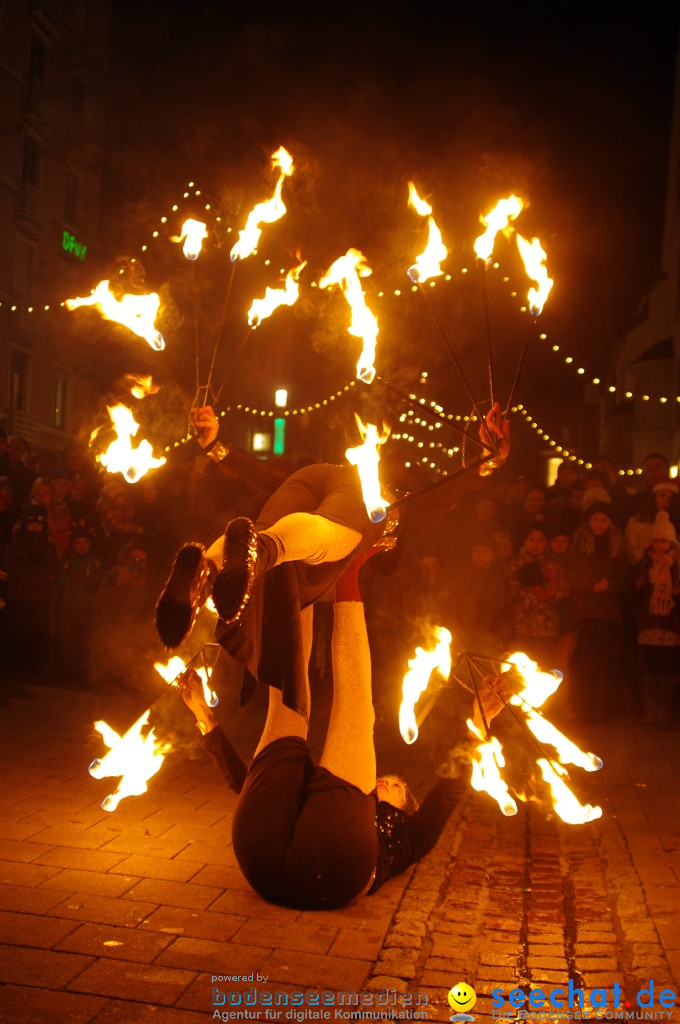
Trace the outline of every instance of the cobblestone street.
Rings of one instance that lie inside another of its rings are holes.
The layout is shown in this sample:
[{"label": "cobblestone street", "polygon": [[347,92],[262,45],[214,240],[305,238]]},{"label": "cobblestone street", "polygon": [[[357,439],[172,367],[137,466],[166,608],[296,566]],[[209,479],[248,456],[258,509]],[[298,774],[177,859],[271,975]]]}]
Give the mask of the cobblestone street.
[{"label": "cobblestone street", "polygon": [[[16,1024],[138,1024],[192,1024],[213,1019],[212,976],[240,975],[242,980],[219,982],[220,990],[246,993],[264,975],[267,989],[289,993],[301,989],[339,993],[410,993],[413,1000],[426,996],[429,1019],[449,1020],[448,990],[459,981],[473,986],[478,998],[472,1014],[478,1020],[492,1019],[491,991],[500,988],[505,1000],[512,989],[582,988],[585,993],[621,985],[621,1013],[638,1011],[637,992],[654,981],[654,1011],[661,989],[680,989],[680,834],[677,733],[642,730],[632,721],[607,724],[578,738],[604,758],[605,770],[588,778],[587,800],[602,805],[603,818],[586,826],[565,826],[531,803],[521,805],[516,816],[505,819],[489,797],[471,794],[456,811],[434,853],[373,896],[339,912],[299,912],[268,905],[250,890],[235,864],[230,844],[230,823],[235,800],[206,758],[170,757],[144,795],[126,800],[110,815],[99,806],[117,780],[92,780],[86,766],[104,751],[91,723],[102,713],[98,701],[88,692],[24,685],[4,690],[1,736],[3,790],[0,806],[1,979],[0,1021]],[[284,1012],[252,1006],[251,1019],[287,1020]],[[247,719],[236,739],[247,753],[252,725]]]}]

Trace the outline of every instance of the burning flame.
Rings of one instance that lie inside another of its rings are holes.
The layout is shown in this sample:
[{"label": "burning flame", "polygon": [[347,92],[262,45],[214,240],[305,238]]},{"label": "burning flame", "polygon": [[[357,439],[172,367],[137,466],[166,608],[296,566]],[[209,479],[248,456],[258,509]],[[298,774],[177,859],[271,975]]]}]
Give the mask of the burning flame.
[{"label": "burning flame", "polygon": [[269,200],[256,204],[248,216],[245,227],[239,233],[239,239],[231,249],[230,258],[232,262],[238,261],[248,257],[255,251],[261,235],[260,223],[272,223],[280,219],[286,212],[286,207],[281,197],[283,183],[286,178],[292,175],[294,167],[291,155],[281,146],[271,157],[272,169],[278,168],[280,173],[272,196]]},{"label": "burning flame", "polygon": [[492,211],[487,216],[480,216],[480,221],[486,228],[485,232],[474,241],[474,248],[477,258],[486,262],[491,259],[497,233],[508,229],[510,220],[514,220],[522,210],[524,205],[523,200],[513,194],[506,198],[500,199]]},{"label": "burning flame", "polygon": [[444,627],[435,627],[436,647],[431,651],[427,651],[420,647],[416,648],[415,655],[408,663],[408,669],[402,682],[402,699],[399,712],[399,728],[405,742],[411,744],[417,739],[418,729],[415,717],[415,706],[418,700],[427,687],[432,673],[436,671],[446,681],[451,671],[451,652],[450,647],[452,639],[451,633]]},{"label": "burning flame", "polygon": [[[154,668],[169,685],[179,689],[180,678],[186,670],[185,662],[178,656],[173,656],[166,664],[160,663],[155,663]],[[197,669],[193,669],[201,680],[204,698],[209,707],[215,707],[219,702],[217,694],[210,688],[208,671],[202,666]]]},{"label": "burning flame", "polygon": [[583,751],[574,743],[563,734],[548,720],[541,715],[528,710],[526,720],[529,728],[539,742],[551,745],[556,749],[558,761],[562,764],[572,764],[588,772],[599,771],[603,766],[602,760],[592,753]]},{"label": "burning flame", "polygon": [[121,404],[107,408],[117,436],[104,453],[96,456],[109,473],[121,472],[129,483],[135,483],[151,469],[163,465],[166,461],[165,457],[155,458],[151,444],[146,440],[141,440],[136,448],[132,447],[131,438],[137,435],[139,427],[128,407]]},{"label": "burning flame", "polygon": [[514,665],[522,678],[524,685],[522,690],[510,697],[510,703],[516,706],[526,704],[533,708],[539,708],[558,688],[562,680],[562,674],[556,671],[547,673],[538,669],[537,663],[533,661],[523,652],[515,652],[507,659],[510,664]]},{"label": "burning flame", "polygon": [[500,769],[506,766],[501,745],[496,737],[490,736],[485,740],[483,734],[477,729],[472,720],[468,719],[466,724],[471,732],[478,738],[479,742],[473,753],[471,784],[477,792],[487,792],[498,804],[504,816],[511,816],[517,813],[517,804],[510,794],[507,786],[500,773]]},{"label": "burning flame", "polygon": [[101,734],[106,746],[110,748],[103,758],[93,760],[88,769],[91,776],[97,779],[120,776],[120,780],[115,790],[105,798],[101,805],[103,810],[110,812],[114,811],[121,800],[128,796],[139,795],[147,791],[147,780],[158,772],[170,745],[163,745],[158,742],[152,728],[144,731],[148,724],[150,709],[147,709],[122,737],[105,722],[101,721],[95,723],[95,727]]},{"label": "burning flame", "polygon": [[428,217],[428,239],[424,251],[416,257],[416,263],[409,268],[408,275],[413,282],[422,283],[429,279],[443,274],[440,264],[448,256],[448,250],[443,242],[440,230],[432,216],[432,207],[419,196],[413,182],[409,182],[409,204],[419,216]]},{"label": "burning flame", "polygon": [[151,375],[141,376],[137,376],[133,374],[126,374],[125,379],[130,387],[130,392],[133,397],[140,400],[149,395],[157,393],[160,389],[158,385],[154,384]]},{"label": "burning flame", "polygon": [[554,283],[553,279],[549,278],[545,264],[546,253],[542,247],[538,238],[534,237],[530,243],[517,232],[517,242],[520,254],[528,277],[536,283],[537,288],[531,287],[528,292],[528,300],[533,317],[541,314],[545,303]]},{"label": "burning flame", "polygon": [[92,305],[97,307],[104,318],[114,321],[126,327],[138,336],[145,339],[154,350],[161,351],[166,347],[163,337],[154,327],[160,304],[160,298],[157,293],[143,294],[124,293],[119,301],[110,290],[109,280],[103,280],[98,284],[89,297],[69,299],[65,300],[65,304],[70,311],[83,306]]},{"label": "burning flame", "polygon": [[337,284],[341,289],[353,315],[348,330],[352,336],[363,339],[363,349],[357,364],[357,377],[370,385],[376,375],[374,365],[377,337],[379,328],[375,315],[368,309],[359,278],[369,276],[372,272],[360,250],[350,248],[345,255],[337,259],[318,283],[321,288],[329,288]]},{"label": "burning flame", "polygon": [[180,236],[171,236],[171,241],[178,243],[184,241],[183,250],[185,258],[192,261],[197,259],[201,251],[202,247],[203,239],[207,238],[208,233],[205,223],[190,218],[183,223]]},{"label": "burning flame", "polygon": [[346,449],[345,456],[350,463],[358,468],[364,502],[369,517],[374,524],[385,519],[388,500],[382,497],[379,478],[380,448],[388,438],[390,433],[389,428],[384,427],[379,434],[375,424],[365,424],[356,413],[355,417],[362,441],[361,445]]},{"label": "burning flame", "polygon": [[307,261],[303,261],[296,267],[291,269],[286,276],[284,288],[280,289],[266,288],[264,297],[253,301],[248,313],[248,324],[254,328],[258,327],[262,320],[267,318],[278,308],[283,305],[293,306],[299,297],[299,275],[306,265]]},{"label": "burning flame", "polygon": [[565,823],[574,824],[582,824],[599,819],[602,815],[602,811],[600,807],[587,804],[582,805],[564,782],[562,776],[568,777],[566,771],[558,766],[551,764],[548,760],[541,758],[537,762],[543,777],[550,788],[556,813]]}]

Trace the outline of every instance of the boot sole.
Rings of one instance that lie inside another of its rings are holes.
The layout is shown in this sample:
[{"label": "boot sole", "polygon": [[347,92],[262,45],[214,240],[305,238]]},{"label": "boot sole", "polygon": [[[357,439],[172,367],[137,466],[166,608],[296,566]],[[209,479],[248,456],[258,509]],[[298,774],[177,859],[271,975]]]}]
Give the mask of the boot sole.
[{"label": "boot sole", "polygon": [[158,634],[165,647],[171,649],[179,646],[190,632],[198,610],[193,606],[192,594],[197,574],[204,558],[204,548],[199,545],[186,545],[177,555],[168,579],[156,605],[155,614],[155,623]]}]

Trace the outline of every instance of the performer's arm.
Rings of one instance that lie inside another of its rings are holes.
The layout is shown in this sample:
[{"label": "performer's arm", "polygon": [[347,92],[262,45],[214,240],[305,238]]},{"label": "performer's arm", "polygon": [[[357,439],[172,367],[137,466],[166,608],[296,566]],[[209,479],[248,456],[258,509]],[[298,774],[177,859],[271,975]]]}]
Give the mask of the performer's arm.
[{"label": "performer's arm", "polygon": [[219,421],[211,406],[191,410],[193,426],[196,432],[196,439],[206,457],[218,465],[222,473],[228,476],[245,480],[267,497],[271,495],[281,483],[280,478],[266,467],[243,452],[227,448],[218,438]]},{"label": "performer's arm", "polygon": [[[467,789],[470,777],[471,763],[470,746],[463,745],[454,755],[447,769],[447,776],[439,779],[427,795],[419,809],[408,820],[408,831],[410,839],[410,863],[415,863],[432,850],[442,833],[450,816]],[[488,676],[479,683],[479,695],[482,707],[476,701],[472,719],[474,725],[480,733],[484,731],[484,718],[488,725],[504,706],[507,699],[513,691],[508,679],[502,676],[494,677]]]},{"label": "performer's arm", "polygon": [[208,706],[203,695],[201,683],[197,673],[192,671],[185,674],[181,681],[181,691],[184,701],[196,719],[196,724],[202,737],[201,741],[202,745],[231,788],[236,792],[240,793],[244,783],[247,771],[245,764],[229,741],[212,711]]}]

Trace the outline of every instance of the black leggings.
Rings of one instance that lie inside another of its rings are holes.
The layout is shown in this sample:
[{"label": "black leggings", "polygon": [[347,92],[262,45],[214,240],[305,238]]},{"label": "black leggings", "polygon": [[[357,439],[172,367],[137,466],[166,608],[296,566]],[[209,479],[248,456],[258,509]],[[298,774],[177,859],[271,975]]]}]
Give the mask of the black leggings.
[{"label": "black leggings", "polygon": [[234,815],[232,833],[234,853],[245,878],[262,897],[270,902],[299,909],[330,909],[342,907],[356,899],[367,886],[377,863],[376,803],[374,798],[323,768],[314,767],[306,742],[298,737],[282,737],[267,745],[255,758],[250,768]]}]

